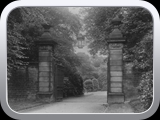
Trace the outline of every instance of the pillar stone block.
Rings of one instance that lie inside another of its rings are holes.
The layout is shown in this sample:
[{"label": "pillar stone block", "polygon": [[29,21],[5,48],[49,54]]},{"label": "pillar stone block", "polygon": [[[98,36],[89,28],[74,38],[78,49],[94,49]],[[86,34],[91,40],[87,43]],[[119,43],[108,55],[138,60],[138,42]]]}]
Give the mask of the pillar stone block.
[{"label": "pillar stone block", "polygon": [[107,102],[110,103],[117,103],[124,102],[123,84],[123,54],[122,56],[123,50],[123,44],[121,43],[109,43],[109,57],[108,66],[109,70],[108,74],[109,72],[108,87],[108,97]]}]

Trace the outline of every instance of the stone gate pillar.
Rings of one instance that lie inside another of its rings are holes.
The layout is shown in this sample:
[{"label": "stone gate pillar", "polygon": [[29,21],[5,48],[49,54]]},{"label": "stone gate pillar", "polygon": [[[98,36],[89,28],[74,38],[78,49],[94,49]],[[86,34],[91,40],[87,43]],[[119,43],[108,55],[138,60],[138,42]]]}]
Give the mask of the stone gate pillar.
[{"label": "stone gate pillar", "polygon": [[108,41],[107,39],[109,50],[108,68],[108,87],[107,102],[110,103],[120,103],[125,101],[125,98],[123,90],[123,47],[125,40],[121,32],[118,28],[118,25],[122,22],[118,19],[120,18],[115,18],[112,22],[112,23],[115,27],[111,33],[110,33]]},{"label": "stone gate pillar", "polygon": [[53,68],[53,62],[52,57],[53,59],[53,53],[55,45],[57,44],[52,37],[49,30],[51,26],[46,24],[43,25],[44,29],[44,32],[38,41],[36,41],[36,43],[38,46],[38,55],[39,59],[38,70],[38,89],[37,96],[40,98],[49,98],[53,97],[54,99],[54,87],[53,83],[54,79]]}]

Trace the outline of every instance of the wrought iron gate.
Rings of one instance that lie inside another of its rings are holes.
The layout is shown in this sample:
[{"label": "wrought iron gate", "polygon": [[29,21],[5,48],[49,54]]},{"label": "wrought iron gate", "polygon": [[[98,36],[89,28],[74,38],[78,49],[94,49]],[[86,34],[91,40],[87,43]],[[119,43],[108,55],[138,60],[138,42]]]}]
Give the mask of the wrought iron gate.
[{"label": "wrought iron gate", "polygon": [[58,101],[62,101],[63,99],[63,86],[64,88],[63,83],[64,76],[63,71],[63,67],[59,65],[55,65],[54,69],[55,67],[55,71],[54,74],[55,72],[54,78],[55,78],[54,82],[54,86],[55,90],[54,88],[55,93],[54,91],[55,96],[55,100]]}]

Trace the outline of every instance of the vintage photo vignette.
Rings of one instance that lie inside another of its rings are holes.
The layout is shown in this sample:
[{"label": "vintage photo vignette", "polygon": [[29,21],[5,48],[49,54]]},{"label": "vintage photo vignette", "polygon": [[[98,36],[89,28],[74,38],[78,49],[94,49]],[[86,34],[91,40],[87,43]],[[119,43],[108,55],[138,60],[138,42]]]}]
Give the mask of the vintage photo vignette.
[{"label": "vintage photo vignette", "polygon": [[[153,71],[154,87],[154,100],[153,98],[154,103],[152,103],[152,107],[149,109],[152,109],[153,106],[155,106],[155,98],[157,97],[159,100],[159,96],[155,94],[158,93],[158,89],[157,84],[158,83],[157,79],[158,75],[156,77],[156,73],[158,73],[154,70],[157,70],[158,65],[157,60],[158,62],[158,55],[156,55],[157,51],[157,47],[158,42],[157,40],[159,36],[158,35],[157,28],[159,28],[159,24],[157,20],[157,18],[159,16],[156,16],[152,13],[157,11],[154,10],[148,9],[152,14],[153,18],[155,22],[154,23],[154,33],[153,31],[154,37],[154,54],[153,59],[154,63]],[[1,59],[5,61],[1,61],[2,65],[2,69],[3,67],[5,71],[3,72],[1,76],[2,76],[2,81],[3,83],[1,85],[3,89],[1,91],[2,96],[4,97],[4,93],[6,95],[4,92],[4,88],[5,86],[5,90],[6,90],[6,82],[5,84],[7,77],[6,79],[7,73],[6,67],[7,63],[6,58],[7,57],[6,53],[7,48],[5,47],[7,42],[6,41],[6,25],[4,23],[2,23],[6,18],[4,18],[4,12],[3,11],[2,17],[1,15],[3,21],[1,21],[1,28],[3,24],[3,28],[1,30],[3,34],[2,35],[3,43],[1,47],[2,49],[2,57],[5,57]],[[14,118],[22,118],[26,119],[26,117],[33,117],[28,114],[16,114],[10,111],[6,111],[8,110],[8,108],[4,108],[7,105],[3,105],[4,104],[4,100],[7,100],[3,98],[1,98],[2,104],[4,110],[10,116]],[[19,1],[14,3],[12,3],[4,9],[5,11],[5,12],[12,11],[14,5],[14,7],[18,7],[23,6],[31,6],[25,3],[28,3],[23,1]],[[113,118],[112,117],[111,115],[110,117],[108,113],[107,116],[103,114],[103,116],[101,113],[101,117],[103,118],[107,117]],[[39,6],[38,3],[33,3],[34,5],[32,6]],[[138,114],[133,114],[134,118],[137,115],[137,119],[139,115]],[[135,5],[135,3],[139,4],[140,2],[141,1],[136,1],[133,6]],[[147,116],[144,112],[145,116],[143,116],[143,113],[142,113],[141,117],[144,117]],[[41,119],[42,118],[37,115],[35,118],[37,117],[39,120],[39,118]],[[77,116],[81,116],[82,119],[84,116],[80,114]],[[105,6],[109,6],[107,4],[109,3],[105,2]],[[41,1],[40,6],[43,6],[42,2]],[[54,6],[60,6],[59,2],[58,4]],[[151,110],[148,110],[147,112],[148,114]],[[77,3],[74,3],[78,5],[75,6],[80,6]],[[130,116],[131,115],[127,116],[130,118],[132,115]],[[53,1],[53,7],[55,3]],[[160,106],[157,103],[156,101],[157,106]],[[90,117],[93,117],[91,113]],[[147,5],[150,7],[151,7],[151,5]],[[157,26],[155,25],[156,23],[158,24]],[[120,117],[119,114],[117,118]],[[89,6],[87,3],[86,6]],[[132,6],[131,4],[128,6]],[[72,5],[70,6],[74,6],[76,5]],[[145,5],[142,7],[146,7]],[[57,116],[55,115],[53,114],[53,116]],[[50,115],[46,117],[48,118]],[[117,4],[119,5],[117,1]],[[155,13],[156,15],[158,14],[156,13]],[[47,115],[46,113],[45,117]],[[114,4],[116,3],[111,3]],[[153,114],[153,109],[152,112]],[[126,2],[125,0],[124,2]],[[47,6],[49,6],[48,4]],[[83,6],[82,4],[81,6]],[[92,6],[91,4],[90,6]],[[153,9],[153,5],[152,8]],[[7,14],[9,14],[8,12]],[[6,17],[7,17],[6,15],[5,16]],[[155,44],[156,42],[157,44]],[[156,63],[156,67],[155,65]],[[7,91],[5,91],[6,93]],[[114,112],[113,114],[115,114]],[[126,7],[126,4],[125,5]],[[58,116],[57,117],[58,119]]]}]

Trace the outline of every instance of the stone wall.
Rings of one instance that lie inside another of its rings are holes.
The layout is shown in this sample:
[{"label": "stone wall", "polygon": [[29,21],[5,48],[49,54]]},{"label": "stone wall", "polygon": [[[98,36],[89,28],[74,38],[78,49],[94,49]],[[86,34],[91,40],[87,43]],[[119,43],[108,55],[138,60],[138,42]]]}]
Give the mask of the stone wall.
[{"label": "stone wall", "polygon": [[7,100],[11,100],[15,99],[13,100],[29,99],[35,99],[36,92],[37,88],[37,78],[38,72],[37,68],[29,66],[28,68],[21,68],[17,70],[15,70],[12,72],[12,76],[10,80],[8,82],[7,80],[8,90],[8,97],[9,99]]},{"label": "stone wall", "polygon": [[138,95],[138,90],[137,88],[139,84],[140,78],[140,74],[142,73],[138,73],[140,72],[134,70],[133,68],[133,64],[131,63],[125,63],[124,61],[124,79],[123,77],[124,81],[123,86],[124,87],[124,91],[126,99],[129,99],[133,97]]}]

